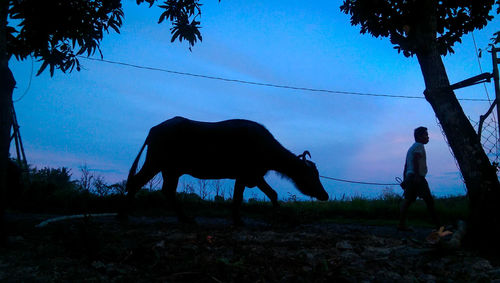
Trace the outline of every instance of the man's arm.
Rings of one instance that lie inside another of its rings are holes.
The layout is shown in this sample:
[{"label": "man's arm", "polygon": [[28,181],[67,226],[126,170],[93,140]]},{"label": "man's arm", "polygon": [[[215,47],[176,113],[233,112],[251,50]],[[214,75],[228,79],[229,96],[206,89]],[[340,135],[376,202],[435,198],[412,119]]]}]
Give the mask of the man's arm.
[{"label": "man's arm", "polygon": [[413,155],[413,166],[414,174],[417,176],[421,176],[420,171],[420,159],[424,156],[419,152],[414,152]]}]

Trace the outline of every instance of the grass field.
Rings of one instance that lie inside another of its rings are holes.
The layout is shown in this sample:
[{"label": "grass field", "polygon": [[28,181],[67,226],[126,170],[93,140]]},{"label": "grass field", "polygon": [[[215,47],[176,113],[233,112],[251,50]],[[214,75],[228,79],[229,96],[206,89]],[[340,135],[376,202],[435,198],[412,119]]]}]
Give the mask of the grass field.
[{"label": "grass field", "polygon": [[[67,214],[117,212],[124,202],[124,184],[106,185],[100,177],[87,176],[87,180],[72,180],[69,170],[62,168],[56,169],[45,168],[38,170],[33,168],[29,172],[28,181],[22,182],[10,190],[7,196],[12,211]],[[292,194],[286,201],[282,201],[279,209],[274,209],[268,201],[255,199],[250,199],[243,203],[241,210],[242,216],[279,221],[285,223],[331,222],[348,223],[356,222],[377,225],[395,225],[398,220],[401,197],[388,189],[379,198],[371,199],[360,196],[348,198],[336,199],[324,202],[316,201],[298,201]],[[178,199],[189,216],[222,217],[230,218],[231,214],[232,202],[231,198],[217,197],[210,199],[201,197],[191,188],[179,188]],[[137,194],[134,209],[134,213],[146,215],[173,215],[160,191],[143,189]],[[468,213],[468,202],[466,197],[453,197],[437,198],[434,203],[442,224],[454,224],[458,219],[466,220]],[[418,200],[411,206],[408,216],[409,224],[416,226],[428,226],[429,217],[424,201]]]}]

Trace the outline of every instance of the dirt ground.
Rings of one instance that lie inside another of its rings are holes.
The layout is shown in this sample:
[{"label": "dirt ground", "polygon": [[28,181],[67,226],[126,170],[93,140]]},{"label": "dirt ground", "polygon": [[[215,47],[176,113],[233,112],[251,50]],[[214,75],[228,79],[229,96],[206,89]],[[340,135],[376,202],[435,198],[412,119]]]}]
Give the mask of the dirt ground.
[{"label": "dirt ground", "polygon": [[245,218],[246,226],[234,228],[227,220],[220,218],[196,218],[197,225],[180,224],[172,217],[130,217],[127,222],[119,222],[112,216],[57,221],[39,229],[34,226],[53,216],[28,214],[7,214],[7,223],[11,232],[6,245],[0,248],[0,282],[7,282],[483,282],[500,281],[500,266],[495,259],[481,257],[472,251],[443,249],[424,241],[430,230],[421,228],[413,232],[398,232],[393,226],[368,226],[356,224],[314,223],[292,226],[276,225]]}]

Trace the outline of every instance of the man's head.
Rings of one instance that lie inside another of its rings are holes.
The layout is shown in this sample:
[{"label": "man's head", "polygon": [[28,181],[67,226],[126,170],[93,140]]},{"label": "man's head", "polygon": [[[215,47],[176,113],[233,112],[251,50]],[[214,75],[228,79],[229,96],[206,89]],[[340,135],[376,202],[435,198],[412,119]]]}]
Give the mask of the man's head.
[{"label": "man's head", "polygon": [[428,131],[426,127],[419,127],[414,130],[414,135],[415,141],[421,143],[426,144],[429,142],[429,138]]}]

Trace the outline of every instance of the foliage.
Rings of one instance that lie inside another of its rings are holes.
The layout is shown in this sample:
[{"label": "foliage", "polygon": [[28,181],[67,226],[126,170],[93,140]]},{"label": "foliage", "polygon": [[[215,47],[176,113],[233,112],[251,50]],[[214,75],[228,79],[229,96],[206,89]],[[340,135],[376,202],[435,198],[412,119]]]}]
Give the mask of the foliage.
[{"label": "foliage", "polygon": [[[497,44],[500,43],[500,31],[496,31],[498,32],[494,33],[494,37],[492,38],[493,44]],[[497,8],[497,14],[500,14],[500,1],[497,1],[497,5],[498,3],[499,5]]]},{"label": "foliage", "polygon": [[[496,0],[482,0],[468,1],[445,0],[441,1],[403,0],[345,0],[340,8],[342,12],[351,15],[351,25],[360,25],[362,34],[369,33],[375,37],[389,37],[391,42],[399,52],[403,53],[407,57],[412,55],[426,47],[424,34],[431,36],[432,41],[435,37],[440,55],[445,55],[449,52],[453,53],[454,44],[461,41],[462,36],[474,30],[483,28],[494,17],[489,14]],[[500,0],[497,0],[496,4],[500,4]],[[496,13],[500,13],[499,8]]]},{"label": "foliage", "polygon": [[72,175],[70,170],[64,167],[58,168],[50,168],[46,167],[41,169],[31,168],[22,174],[20,182],[9,182],[17,185],[8,187],[7,196],[9,200],[9,207],[13,209],[26,211],[68,213],[85,213],[92,209],[106,211],[107,208],[113,209],[119,205],[119,199],[123,196],[118,189],[114,188],[120,184],[110,186],[106,184],[103,178],[99,176],[91,176],[92,183],[89,183],[89,190],[83,190],[80,181],[72,180]]},{"label": "foliage", "polygon": [[[8,56],[14,56],[19,60],[23,60],[31,55],[43,62],[37,73],[39,76],[48,66],[52,77],[56,68],[65,73],[82,69],[77,56],[84,55],[90,56],[98,51],[102,58],[102,53],[99,46],[104,34],[112,30],[118,33],[124,16],[121,0],[22,0],[24,1],[10,0],[8,14],[12,23],[7,28],[7,36]],[[158,23],[162,23],[166,20],[172,23],[171,34],[173,43],[176,39],[180,41],[185,40],[189,42],[189,50],[198,40],[202,40],[200,28],[201,5],[198,0],[166,0],[163,5],[158,6],[165,11],[160,15]],[[158,0],[136,0],[137,4],[145,2],[152,6]]]},{"label": "foliage", "polygon": [[119,195],[125,195],[126,191],[126,180],[123,180],[123,181],[113,184],[109,186],[109,190],[112,192],[114,192]]},{"label": "foliage", "polygon": [[41,169],[31,168],[21,176],[22,181],[16,183],[20,185],[13,187],[9,187],[6,192],[10,207],[18,209],[29,210],[40,208],[40,206],[50,206],[62,200],[69,200],[78,193],[77,187],[74,181],[71,180],[71,172],[68,168],[62,167],[57,169],[45,167]]},{"label": "foliage", "polygon": [[[170,21],[173,26],[170,30],[172,35],[171,42],[174,42],[177,38],[181,43],[184,39],[189,42],[189,50],[198,40],[202,41],[202,36],[200,30],[200,22],[196,19],[201,16],[201,5],[198,0],[165,0],[163,5],[159,5],[164,11],[159,18],[158,23],[161,23],[166,20]],[[144,2],[149,3],[150,7],[158,0],[136,0],[137,4],[140,4]]]},{"label": "foliage", "polygon": [[118,33],[122,23],[123,13],[121,6],[121,1],[117,0],[24,0],[22,1],[10,1],[9,13],[10,18],[20,23],[15,27],[9,26],[8,47],[9,55],[13,55],[18,59],[24,59],[31,54],[43,62],[37,74],[41,74],[49,66],[51,76],[56,68],[64,72],[71,71],[75,68],[80,71],[80,66],[77,56],[86,53],[88,57],[96,51],[100,52],[99,45],[105,32],[109,32],[110,28]]},{"label": "foliage", "polygon": [[45,167],[41,169],[34,168],[30,170],[30,179],[32,183],[41,183],[53,186],[62,190],[69,189],[73,189],[75,182],[71,180],[71,170],[65,167],[57,168],[53,168]]},{"label": "foliage", "polygon": [[126,180],[110,185],[105,181],[104,177],[96,173],[86,165],[82,165],[80,168],[80,177],[78,181],[74,181],[80,191],[97,195],[97,196],[102,197],[110,195],[124,195],[126,191]]},{"label": "foliage", "polygon": [[495,44],[499,44],[500,42],[500,31],[499,31],[495,33],[494,32],[494,37],[491,39],[494,45]]}]

